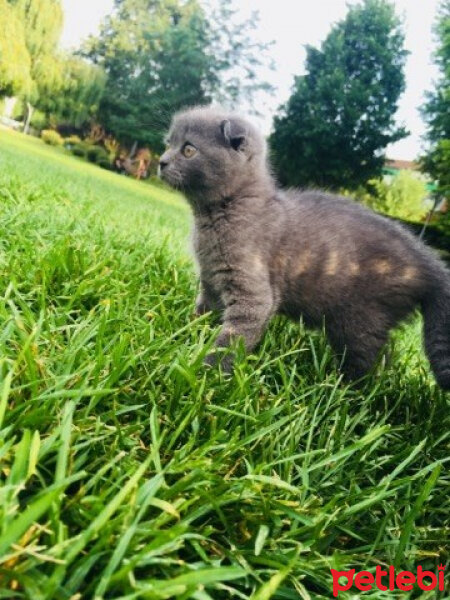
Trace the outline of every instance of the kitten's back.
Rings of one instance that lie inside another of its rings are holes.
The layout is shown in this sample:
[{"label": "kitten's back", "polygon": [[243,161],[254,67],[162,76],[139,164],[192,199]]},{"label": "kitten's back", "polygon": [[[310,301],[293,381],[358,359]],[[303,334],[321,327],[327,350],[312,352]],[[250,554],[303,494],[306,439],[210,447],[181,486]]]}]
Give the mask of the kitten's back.
[{"label": "kitten's back", "polygon": [[399,315],[407,314],[414,306],[422,301],[430,289],[436,287],[442,279],[448,279],[448,272],[434,254],[401,225],[377,214],[349,199],[319,191],[290,191],[283,195],[286,214],[285,225],[286,229],[279,253],[283,256],[289,256],[286,272],[288,287],[293,293],[289,295],[289,302],[299,303],[304,311],[306,294],[310,303],[313,299],[318,312],[325,313],[332,311],[339,304],[357,300],[368,305],[376,301],[392,306]]},{"label": "kitten's back", "polygon": [[420,265],[425,262],[428,268],[431,262],[442,274],[442,266],[433,253],[404,226],[393,220],[374,212],[353,200],[341,196],[314,190],[309,191],[289,190],[286,194],[287,203],[291,212],[295,213],[298,222],[302,224],[302,230],[308,230],[313,236],[326,237],[331,245],[334,242],[343,244],[343,248],[350,246],[356,249],[361,259],[382,256],[389,256],[393,260],[400,260],[402,264],[409,264],[415,261]]}]

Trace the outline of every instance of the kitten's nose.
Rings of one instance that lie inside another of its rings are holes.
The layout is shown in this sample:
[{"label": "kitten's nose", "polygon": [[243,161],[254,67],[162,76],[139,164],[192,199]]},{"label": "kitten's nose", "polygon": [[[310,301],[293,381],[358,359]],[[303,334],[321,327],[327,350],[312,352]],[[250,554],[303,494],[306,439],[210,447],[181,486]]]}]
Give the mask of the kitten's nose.
[{"label": "kitten's nose", "polygon": [[160,158],[159,162],[159,166],[162,171],[168,164],[168,160],[166,156],[164,155]]}]

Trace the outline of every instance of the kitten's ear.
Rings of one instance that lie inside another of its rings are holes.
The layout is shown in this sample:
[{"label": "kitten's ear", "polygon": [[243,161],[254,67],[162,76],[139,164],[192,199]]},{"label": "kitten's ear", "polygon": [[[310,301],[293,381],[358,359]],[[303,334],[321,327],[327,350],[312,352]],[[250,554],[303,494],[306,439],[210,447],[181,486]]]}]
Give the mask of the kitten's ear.
[{"label": "kitten's ear", "polygon": [[220,126],[223,136],[228,144],[236,151],[242,148],[246,138],[244,131],[240,130],[237,126],[227,119],[222,121]]}]

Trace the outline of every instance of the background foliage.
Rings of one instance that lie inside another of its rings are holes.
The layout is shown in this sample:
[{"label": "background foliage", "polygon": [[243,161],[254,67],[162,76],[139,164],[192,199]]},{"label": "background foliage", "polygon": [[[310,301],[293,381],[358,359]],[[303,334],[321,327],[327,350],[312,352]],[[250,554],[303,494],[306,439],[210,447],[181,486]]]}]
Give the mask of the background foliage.
[{"label": "background foliage", "polygon": [[363,192],[362,199],[365,204],[371,208],[386,215],[412,221],[419,221],[425,217],[431,206],[425,202],[428,195],[426,184],[419,174],[405,170],[401,170],[398,174],[391,178],[368,180],[367,185],[368,191]]},{"label": "background foliage", "polygon": [[8,0],[0,0],[0,97],[5,96],[12,96],[19,93],[29,94],[31,89],[31,59],[25,41],[25,35],[23,22]]},{"label": "background foliage", "polygon": [[208,103],[215,99],[231,104],[244,96],[248,101],[256,91],[270,87],[266,83],[258,81],[256,74],[258,67],[265,62],[264,45],[250,42],[248,33],[255,25],[255,19],[239,22],[234,17],[236,10],[222,2],[214,11],[196,0],[116,0],[114,13],[105,20],[98,37],[92,37],[85,45],[83,53],[97,64],[101,65],[107,74],[106,90],[100,106],[99,119],[106,129],[123,142],[130,144],[135,141],[148,145],[159,152],[163,149],[163,136],[174,112],[185,106]]},{"label": "background foliage", "polygon": [[351,6],[345,19],[334,26],[319,49],[307,46],[306,75],[297,77],[291,97],[274,121],[274,129],[270,139],[275,167],[282,183],[287,185],[304,186],[313,185],[335,189],[340,187],[355,188],[369,179],[380,175],[384,162],[384,150],[388,144],[397,141],[406,135],[405,129],[396,126],[394,118],[399,97],[405,86],[403,71],[406,56],[403,31],[392,4],[383,0],[365,0],[359,4]]},{"label": "background foliage", "polygon": [[63,13],[60,0],[0,0],[0,46],[0,96],[17,96],[18,100],[16,115],[25,120],[33,105],[37,109],[32,123],[40,129],[62,123],[76,127],[80,127],[97,113],[98,105],[104,89],[104,76],[102,72],[82,59],[59,51],[59,43],[63,22]]},{"label": "background foliage", "polygon": [[59,39],[62,32],[63,20],[63,14],[60,0],[9,0],[10,5],[23,26],[25,45],[31,60],[30,74],[32,81],[32,87],[29,93],[22,94],[28,99],[34,102],[40,95],[51,93],[59,75],[60,70],[54,59],[57,51]]},{"label": "background foliage", "polygon": [[443,0],[440,6],[440,10],[437,18],[435,30],[438,46],[435,56],[436,63],[440,72],[440,76],[436,83],[435,88],[428,96],[428,101],[423,111],[424,116],[428,124],[427,137],[429,144],[429,151],[423,158],[423,166],[438,182],[440,194],[450,197],[450,0]]}]

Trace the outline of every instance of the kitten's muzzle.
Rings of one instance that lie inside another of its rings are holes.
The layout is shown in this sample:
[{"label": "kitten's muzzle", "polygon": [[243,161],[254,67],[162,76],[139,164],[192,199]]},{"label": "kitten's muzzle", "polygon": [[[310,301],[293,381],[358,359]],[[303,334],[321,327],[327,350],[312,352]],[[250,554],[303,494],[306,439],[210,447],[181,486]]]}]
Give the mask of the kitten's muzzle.
[{"label": "kitten's muzzle", "polygon": [[163,154],[160,158],[159,162],[159,166],[161,171],[168,165],[170,160],[169,151],[167,151],[163,153]]},{"label": "kitten's muzzle", "polygon": [[161,179],[163,177],[163,173],[164,169],[168,166],[169,162],[168,158],[167,153],[164,153],[160,158],[158,168],[158,175]]}]

